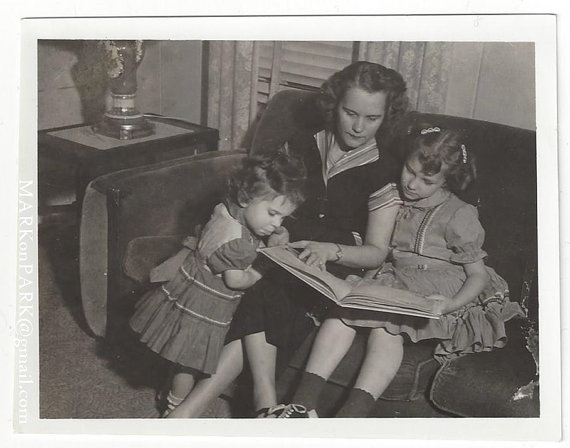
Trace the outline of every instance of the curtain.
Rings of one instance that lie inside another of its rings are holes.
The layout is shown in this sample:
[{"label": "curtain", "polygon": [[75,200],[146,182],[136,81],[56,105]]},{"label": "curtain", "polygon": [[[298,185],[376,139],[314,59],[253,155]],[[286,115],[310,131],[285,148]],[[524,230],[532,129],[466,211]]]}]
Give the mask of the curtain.
[{"label": "curtain", "polygon": [[[210,41],[208,49],[208,106],[207,125],[220,131],[219,150],[226,150],[242,148],[248,146],[257,112],[260,43],[251,41]],[[445,110],[453,43],[443,42],[358,42],[358,59],[379,63],[387,67],[397,70],[406,80],[411,108],[422,112],[443,113]],[[272,66],[274,74],[276,69],[281,71],[281,64],[275,64],[275,51]]]},{"label": "curtain", "polygon": [[447,42],[360,42],[358,55],[359,59],[377,63],[398,71],[403,77],[407,84],[411,108],[422,112],[439,113],[444,113],[446,102],[446,97],[449,79],[450,63],[453,50],[453,43]]},{"label": "curtain", "polygon": [[255,117],[256,111],[257,68],[258,52],[257,44],[250,41],[210,41],[209,45],[208,68],[208,108],[207,125],[219,130],[220,135],[219,150],[225,150],[236,149],[244,147],[244,140],[250,124]]}]

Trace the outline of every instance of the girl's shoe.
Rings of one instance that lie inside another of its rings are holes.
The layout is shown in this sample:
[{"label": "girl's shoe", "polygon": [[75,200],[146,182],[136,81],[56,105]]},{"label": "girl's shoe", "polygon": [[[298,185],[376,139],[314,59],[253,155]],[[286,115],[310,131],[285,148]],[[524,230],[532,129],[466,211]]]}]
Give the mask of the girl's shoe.
[{"label": "girl's shoe", "polygon": [[169,392],[165,399],[165,406],[163,411],[161,415],[161,418],[167,418],[170,413],[179,405],[182,403],[183,399],[178,397],[174,396],[170,390]]},{"label": "girl's shoe", "polygon": [[283,408],[279,409],[279,415],[277,415],[277,418],[319,418],[315,409],[309,410],[304,406],[299,404],[287,404]]},{"label": "girl's shoe", "polygon": [[298,404],[279,404],[269,408],[262,408],[255,413],[258,418],[318,418],[317,410],[307,410],[305,406]]},{"label": "girl's shoe", "polygon": [[279,416],[283,411],[286,406],[285,404],[280,404],[273,406],[259,409],[255,414],[256,418],[278,418]]},{"label": "girl's shoe", "polygon": [[253,416],[255,418],[267,418],[268,414],[270,408],[266,407],[264,408],[262,408],[256,411]]}]

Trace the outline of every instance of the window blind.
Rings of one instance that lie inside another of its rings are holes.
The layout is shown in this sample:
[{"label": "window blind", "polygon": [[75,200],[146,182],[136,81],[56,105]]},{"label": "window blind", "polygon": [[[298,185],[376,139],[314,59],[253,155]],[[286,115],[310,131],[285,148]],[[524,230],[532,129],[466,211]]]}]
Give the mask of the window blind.
[{"label": "window blind", "polygon": [[309,90],[317,90],[323,82],[334,73],[348,65],[354,60],[355,48],[356,43],[351,41],[288,41],[284,42],[262,41],[259,45],[258,86],[258,103],[265,104],[270,96],[280,90],[288,88],[293,88]]}]

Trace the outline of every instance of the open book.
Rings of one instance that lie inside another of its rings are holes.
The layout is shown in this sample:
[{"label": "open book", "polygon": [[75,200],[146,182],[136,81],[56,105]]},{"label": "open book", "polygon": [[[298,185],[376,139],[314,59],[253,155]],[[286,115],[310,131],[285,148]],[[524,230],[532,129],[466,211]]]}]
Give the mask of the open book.
[{"label": "open book", "polygon": [[408,291],[380,285],[374,279],[361,279],[355,283],[338,278],[327,272],[308,265],[298,258],[298,251],[287,246],[275,246],[258,250],[258,251],[341,307],[432,318],[437,318],[441,316],[434,312],[435,301]]}]

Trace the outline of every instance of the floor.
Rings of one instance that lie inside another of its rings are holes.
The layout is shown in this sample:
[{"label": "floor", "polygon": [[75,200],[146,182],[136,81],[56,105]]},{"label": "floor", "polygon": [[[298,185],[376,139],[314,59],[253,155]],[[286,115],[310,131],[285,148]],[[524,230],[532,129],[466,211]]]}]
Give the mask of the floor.
[{"label": "floor", "polygon": [[[146,358],[114,348],[90,335],[83,317],[80,300],[78,260],[78,237],[77,224],[73,213],[62,213],[42,220],[39,232],[39,254],[40,374],[40,418],[146,418],[159,417],[155,397],[156,391],[164,381],[163,371],[157,368]],[[228,397],[223,397],[216,400],[205,413],[204,417],[228,417],[232,414]]]}]

